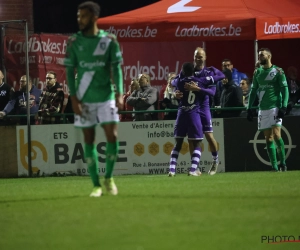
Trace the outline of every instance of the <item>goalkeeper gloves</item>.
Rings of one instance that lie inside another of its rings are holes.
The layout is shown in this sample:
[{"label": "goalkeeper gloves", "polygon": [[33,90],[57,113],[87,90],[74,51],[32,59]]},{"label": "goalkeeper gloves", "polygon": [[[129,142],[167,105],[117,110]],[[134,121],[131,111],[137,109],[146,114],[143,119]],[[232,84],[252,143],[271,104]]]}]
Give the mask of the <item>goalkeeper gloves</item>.
[{"label": "goalkeeper gloves", "polygon": [[277,116],[278,120],[280,117],[282,119],[284,116],[287,110],[287,108],[285,107],[283,107],[279,109]]}]

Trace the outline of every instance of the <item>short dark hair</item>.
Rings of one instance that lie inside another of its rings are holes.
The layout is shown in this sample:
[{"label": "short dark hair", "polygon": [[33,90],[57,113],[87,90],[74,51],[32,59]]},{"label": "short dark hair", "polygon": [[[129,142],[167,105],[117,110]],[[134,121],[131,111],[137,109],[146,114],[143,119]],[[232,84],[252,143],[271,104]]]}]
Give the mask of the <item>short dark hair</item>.
[{"label": "short dark hair", "polygon": [[99,16],[100,14],[100,5],[92,1],[88,1],[81,3],[78,7],[78,9],[87,9],[91,12],[96,16]]},{"label": "short dark hair", "polygon": [[227,58],[226,58],[222,60],[222,63],[227,61],[231,62],[231,60]]},{"label": "short dark hair", "polygon": [[[32,84],[32,79],[30,75],[29,77],[29,81],[28,82]],[[26,81],[27,79],[27,75],[22,75],[21,78],[24,77],[26,77]]]},{"label": "short dark hair", "polygon": [[244,80],[249,87],[251,84],[251,82],[249,78],[242,78],[241,81]]},{"label": "short dark hair", "polygon": [[268,48],[261,48],[260,47],[259,52],[262,51],[266,51],[271,55],[272,55],[271,50]]},{"label": "short dark hair", "polygon": [[193,76],[194,70],[194,64],[189,62],[185,62],[184,64],[183,62],[182,68],[183,72],[185,76],[185,77],[192,76]]}]

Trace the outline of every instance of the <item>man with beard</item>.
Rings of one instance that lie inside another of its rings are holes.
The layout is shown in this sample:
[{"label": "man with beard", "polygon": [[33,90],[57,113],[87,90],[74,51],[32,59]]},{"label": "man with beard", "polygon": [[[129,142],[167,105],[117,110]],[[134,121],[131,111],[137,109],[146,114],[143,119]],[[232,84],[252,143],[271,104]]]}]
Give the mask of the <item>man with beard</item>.
[{"label": "man with beard", "polygon": [[[210,97],[214,97],[216,90],[216,85],[215,83],[225,78],[224,74],[216,68],[212,67],[206,67],[204,66],[206,59],[206,53],[204,49],[200,47],[196,47],[194,54],[194,76],[197,78],[205,78],[210,79],[201,88],[195,89],[193,84],[187,84],[185,88],[186,91],[200,91],[205,94],[204,99],[201,103],[199,113],[202,125],[203,131],[205,137],[208,142],[209,146],[212,156],[213,161],[210,169],[208,172],[209,175],[213,175],[216,174],[219,162],[218,159],[218,145],[213,135],[213,130],[211,117],[210,106]],[[192,155],[193,149],[193,145],[189,143],[190,152]],[[181,98],[181,94],[177,90],[176,97]]]},{"label": "man with beard", "polygon": [[[122,61],[122,54],[120,50],[119,44],[115,36],[99,29],[96,23],[99,17],[100,7],[97,3],[90,1],[81,3],[78,7],[77,18],[78,26],[80,31],[69,38],[65,61],[68,82],[73,110],[75,114],[75,127],[83,129],[85,147],[84,152],[90,175],[94,186],[91,197],[100,197],[102,193],[98,172],[98,155],[95,143],[95,127],[99,122],[104,130],[106,137],[106,167],[104,185],[108,193],[114,195],[118,195],[118,190],[112,177],[114,167],[119,149],[119,143],[117,139],[117,124],[119,121],[118,109],[123,110],[123,88],[122,73],[120,65]],[[74,73],[76,67],[78,75],[78,85],[75,84]],[[116,87],[116,94],[112,83],[113,82]]]},{"label": "man with beard", "polygon": [[258,130],[263,132],[265,137],[268,155],[273,169],[275,171],[279,171],[277,163],[276,150],[274,143],[275,139],[280,159],[280,171],[286,171],[287,169],[285,155],[284,143],[281,137],[281,131],[282,119],[286,113],[289,96],[288,87],[285,75],[282,69],[277,66],[272,64],[271,61],[272,56],[271,51],[267,48],[261,48],[258,55],[261,67],[256,69],[254,72],[253,80],[247,109],[248,115],[247,117],[249,121],[253,121],[253,114],[251,109],[257,93],[258,93],[259,97]]},{"label": "man with beard", "polygon": [[[8,102],[4,109],[0,113],[0,118],[2,118],[13,110],[15,110],[16,115],[27,115],[27,99],[26,86],[27,84],[26,75],[23,75],[20,79],[20,90],[13,93],[11,100]],[[29,79],[29,83],[28,87],[30,94],[30,99],[29,103],[30,107],[30,114],[33,115],[37,113],[38,111],[38,106],[41,94],[41,91],[32,84],[32,80],[30,76]],[[20,125],[26,125],[27,123],[27,117],[21,117],[20,120]],[[34,116],[30,116],[30,124],[35,124],[35,121]]]},{"label": "man with beard", "polygon": [[[203,82],[204,84],[207,78],[202,78],[200,82],[194,76],[194,68],[193,63],[184,63],[182,66],[182,70],[181,72],[183,77],[175,79],[172,83],[172,85],[175,89],[180,91],[182,94],[182,98],[179,99],[178,111],[177,118],[175,123],[174,132],[174,136],[176,143],[174,147],[171,152],[169,170],[168,177],[174,177],[176,172],[176,168],[177,162],[184,138],[187,136],[188,138],[189,145],[192,145],[193,151],[191,154],[191,166],[188,175],[191,176],[200,176],[201,172],[197,169],[201,156],[201,151],[200,144],[203,139],[203,131],[201,121],[199,118],[199,112],[200,106],[203,101],[204,97],[204,93],[198,90],[203,87]],[[195,86],[195,91],[185,91],[187,85],[191,85]]]},{"label": "man with beard", "polygon": [[62,110],[64,99],[64,93],[62,87],[57,81],[56,73],[53,71],[48,71],[46,75],[46,86],[43,90],[42,93],[39,107],[38,116],[39,124],[59,124],[60,122],[60,117],[55,115],[62,112]]}]

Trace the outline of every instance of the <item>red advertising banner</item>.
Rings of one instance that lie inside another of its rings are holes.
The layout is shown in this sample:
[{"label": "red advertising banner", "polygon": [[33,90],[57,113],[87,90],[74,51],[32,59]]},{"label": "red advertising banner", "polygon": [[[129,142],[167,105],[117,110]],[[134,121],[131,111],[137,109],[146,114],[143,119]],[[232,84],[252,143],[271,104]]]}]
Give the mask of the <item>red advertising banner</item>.
[{"label": "red advertising banner", "polygon": [[300,9],[299,0],[280,1],[260,0],[212,0],[208,1],[200,0],[162,0],[147,6],[131,11],[111,16],[97,19],[97,23],[99,28],[107,30],[117,36],[120,42],[142,42],[189,41],[199,40],[204,41],[214,41],[251,40],[291,38],[300,38],[299,25],[300,21],[300,17],[299,13]]},{"label": "red advertising banner", "polygon": [[[41,89],[45,86],[46,71],[54,71],[57,75],[57,81],[63,84],[67,90],[65,83],[66,78],[65,73],[65,69],[62,63],[65,55],[68,36],[58,35],[48,35],[44,34],[40,35],[35,34],[29,37],[28,43],[29,65],[30,75],[33,79],[33,83]],[[4,50],[5,66],[7,75],[8,83],[15,87],[15,89],[19,89],[19,80],[22,75],[26,74],[25,55],[25,36],[6,36],[4,42]]]},{"label": "red advertising banner", "polygon": [[131,79],[136,77],[142,73],[149,74],[151,78],[151,85],[156,86],[159,90],[167,81],[167,76],[169,72],[179,73],[184,62],[193,62],[194,52],[196,47],[202,47],[204,42],[198,41],[193,42],[134,42],[136,43],[125,42],[120,44],[123,55],[124,61],[122,66],[123,70],[124,88],[126,84],[126,91],[128,90]]},{"label": "red advertising banner", "polygon": [[276,18],[261,19],[257,19],[256,24],[257,35],[257,39],[263,40],[276,39],[298,38],[300,37],[300,16],[298,17]]},{"label": "red advertising banner", "polygon": [[[171,72],[179,73],[183,63],[188,61],[192,62],[195,48],[203,46],[202,41],[195,41],[191,42],[150,42],[120,43],[121,48],[124,60],[122,65],[124,84],[124,91],[128,90],[132,78],[137,78],[140,73],[149,74],[151,78],[151,84],[159,89],[166,83],[168,73]],[[55,71],[57,74],[57,80],[64,85],[67,93],[65,68],[62,64],[65,55],[68,36],[59,35],[34,35],[29,38],[28,44],[29,54],[29,63],[30,75],[33,79],[35,85],[42,89],[45,85],[46,71]],[[19,36],[10,36],[5,38],[5,64],[8,82],[18,90],[20,77],[26,73],[25,66],[25,37]]]}]

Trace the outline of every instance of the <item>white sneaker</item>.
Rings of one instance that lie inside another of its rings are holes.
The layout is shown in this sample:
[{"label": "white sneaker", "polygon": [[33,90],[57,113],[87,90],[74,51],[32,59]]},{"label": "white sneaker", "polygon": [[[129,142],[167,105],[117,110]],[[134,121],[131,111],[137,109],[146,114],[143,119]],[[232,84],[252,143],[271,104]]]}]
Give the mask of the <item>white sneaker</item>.
[{"label": "white sneaker", "polygon": [[202,173],[201,172],[199,169],[197,169],[193,172],[190,171],[188,174],[188,176],[201,176]]},{"label": "white sneaker", "polygon": [[213,175],[216,174],[218,168],[218,164],[219,165],[217,161],[213,161],[213,162],[209,171],[208,172],[209,175]]},{"label": "white sneaker", "polygon": [[169,172],[168,175],[168,177],[175,177],[175,172]]},{"label": "white sneaker", "polygon": [[104,182],[104,186],[105,186],[108,193],[112,195],[116,195],[118,194],[118,190],[116,184],[114,182],[113,178],[108,178],[110,179],[105,179]]},{"label": "white sneaker", "polygon": [[90,197],[100,197],[102,194],[102,188],[100,187],[94,187],[92,193],[91,192]]}]

